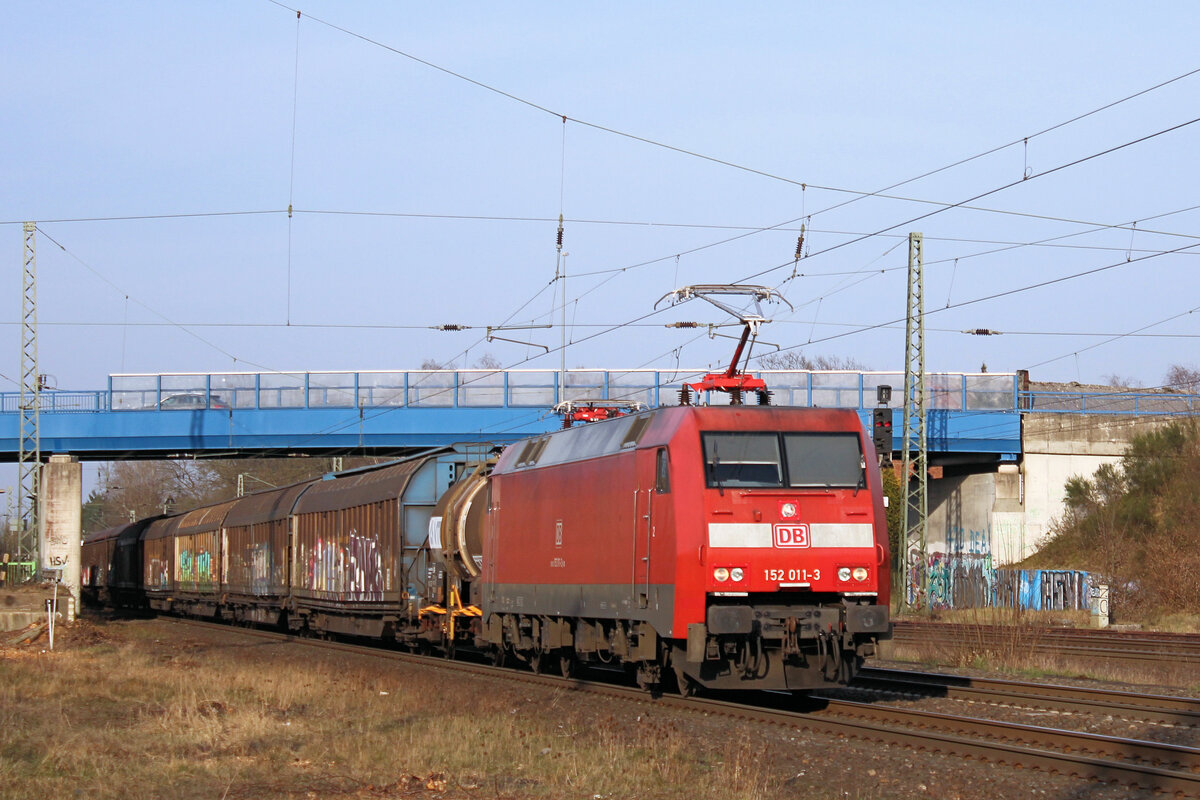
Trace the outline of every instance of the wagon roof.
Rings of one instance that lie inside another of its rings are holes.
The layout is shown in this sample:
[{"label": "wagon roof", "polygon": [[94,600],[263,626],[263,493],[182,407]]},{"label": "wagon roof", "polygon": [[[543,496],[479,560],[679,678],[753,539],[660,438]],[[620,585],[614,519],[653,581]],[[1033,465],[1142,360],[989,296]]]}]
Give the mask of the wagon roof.
[{"label": "wagon roof", "polygon": [[155,540],[172,536],[178,527],[183,516],[175,515],[177,516],[166,517],[158,519],[151,523],[144,536],[144,540]]},{"label": "wagon roof", "polygon": [[83,540],[84,544],[90,544],[115,538],[128,528],[133,527],[138,523],[126,523],[108,528],[88,534]]},{"label": "wagon roof", "polygon": [[313,481],[249,495],[236,501],[225,518],[224,524],[227,528],[257,524],[284,519],[290,515],[298,497],[314,483]]},{"label": "wagon roof", "polygon": [[198,508],[184,514],[180,519],[178,530],[178,534],[189,534],[200,533],[215,530],[221,527],[228,512],[233,506],[236,501],[230,501],[224,503]]},{"label": "wagon roof", "polygon": [[421,458],[378,469],[319,481],[309,484],[295,505],[295,514],[335,510],[396,499],[403,492],[413,474],[424,464],[426,459]]}]

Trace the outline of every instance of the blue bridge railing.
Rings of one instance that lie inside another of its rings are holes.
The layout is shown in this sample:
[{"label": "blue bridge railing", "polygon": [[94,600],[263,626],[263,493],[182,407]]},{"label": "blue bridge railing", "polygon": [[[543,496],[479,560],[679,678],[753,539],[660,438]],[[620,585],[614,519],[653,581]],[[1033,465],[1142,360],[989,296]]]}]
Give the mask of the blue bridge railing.
[{"label": "blue bridge railing", "polygon": [[[154,410],[355,408],[546,408],[564,400],[608,399],[655,406],[674,403],[683,382],[696,379],[705,370],[567,370],[563,391],[557,370],[478,370],[347,371],[343,372],[111,374],[106,391],[43,390],[40,395],[40,414]],[[1021,391],[1016,373],[936,373],[927,375],[928,404],[931,409],[1095,414],[1174,415],[1200,414],[1200,395],[1127,391],[1099,392]],[[903,407],[903,373],[854,371],[778,371],[757,371],[770,387],[776,405],[868,409],[876,406],[876,387],[892,386],[891,408]],[[19,392],[0,393],[0,414],[19,412]]]},{"label": "blue bridge railing", "polygon": [[[431,408],[546,408],[564,400],[601,399],[642,403],[650,407],[675,403],[684,381],[695,381],[705,370],[566,370],[565,388],[561,390],[558,370],[436,370],[343,372],[111,374],[107,391],[46,390],[41,393],[40,413],[78,413],[108,411],[224,409],[379,408],[396,407]],[[903,407],[903,373],[896,372],[757,371],[771,388],[775,405],[868,409],[876,406],[876,388],[883,384],[892,386],[891,408]],[[927,376],[930,407],[939,409],[1011,411],[1017,408],[1018,393],[1015,374],[937,373]],[[19,411],[19,394],[0,392],[0,413]]]}]

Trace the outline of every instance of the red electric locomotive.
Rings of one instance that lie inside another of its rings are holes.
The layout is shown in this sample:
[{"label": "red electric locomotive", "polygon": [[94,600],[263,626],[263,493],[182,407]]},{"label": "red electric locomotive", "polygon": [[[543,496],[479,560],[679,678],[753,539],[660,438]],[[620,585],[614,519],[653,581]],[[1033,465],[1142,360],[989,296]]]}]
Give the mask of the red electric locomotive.
[{"label": "red electric locomotive", "polygon": [[671,674],[684,691],[696,686],[718,689],[806,689],[846,683],[879,640],[890,637],[887,533],[880,476],[870,442],[855,411],[739,406],[663,408],[536,437],[506,448],[488,479],[440,503],[434,523],[443,531],[430,543],[455,551],[481,612],[477,639],[503,659],[511,655],[541,670],[553,662],[567,675],[579,661],[629,664],[644,686],[661,685]]}]

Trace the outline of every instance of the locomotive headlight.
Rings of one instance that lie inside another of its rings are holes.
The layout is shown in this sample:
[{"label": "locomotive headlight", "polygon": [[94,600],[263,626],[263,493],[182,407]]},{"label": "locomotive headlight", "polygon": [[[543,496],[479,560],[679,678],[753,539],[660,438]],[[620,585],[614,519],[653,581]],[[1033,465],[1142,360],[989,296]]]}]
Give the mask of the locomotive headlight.
[{"label": "locomotive headlight", "polygon": [[744,576],[743,568],[733,568],[730,572],[730,576],[734,582],[738,582],[742,580]]},{"label": "locomotive headlight", "polygon": [[724,582],[728,580],[730,576],[729,570],[723,567],[714,569],[714,578],[719,582]]},{"label": "locomotive headlight", "polygon": [[780,513],[783,518],[791,518],[795,516],[797,512],[797,508],[795,504],[790,502],[786,502],[780,508]]},{"label": "locomotive headlight", "polygon": [[844,582],[848,582],[851,578],[851,569],[848,567],[840,567],[837,574],[838,580]]},{"label": "locomotive headlight", "polygon": [[858,567],[853,569],[853,577],[855,581],[862,582],[868,578],[868,570],[864,567]]}]

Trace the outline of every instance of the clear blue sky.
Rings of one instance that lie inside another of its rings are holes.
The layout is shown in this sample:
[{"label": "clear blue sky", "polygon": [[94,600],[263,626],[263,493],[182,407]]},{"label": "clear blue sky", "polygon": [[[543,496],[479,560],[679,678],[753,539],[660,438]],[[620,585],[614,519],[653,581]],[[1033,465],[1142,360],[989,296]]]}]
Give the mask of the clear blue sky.
[{"label": "clear blue sky", "polygon": [[[1195,3],[612,3],[586,9],[567,4],[270,3],[240,2],[20,3],[5,6],[0,240],[6,242],[0,390],[17,388],[23,220],[37,220],[41,367],[61,388],[100,388],[110,372],[405,369],[430,359],[467,366],[486,352],[506,366],[557,368],[559,355],[506,342],[480,343],[486,325],[555,323],[555,329],[509,334],[558,347],[555,220],[566,216],[569,367],[706,366],[724,359],[732,343],[661,326],[676,320],[725,321],[717,310],[697,302],[597,335],[650,313],[661,295],[681,284],[751,281],[779,287],[797,311],[777,310],[762,338],[815,355],[848,356],[876,369],[902,368],[904,326],[872,327],[904,317],[907,231],[925,235],[929,369],[942,371],[1031,369],[1036,379],[1094,381],[1114,373],[1156,386],[1171,363],[1197,364],[1199,248],[1168,256],[1157,253],[1200,244],[1199,182],[1200,122],[1047,174],[1056,168],[1200,118],[1200,73],[1049,132],[1050,127],[1199,68]],[[886,192],[906,199],[856,198],[943,166],[1025,137],[1024,143]],[[963,302],[1110,265],[1091,275],[964,306]],[[808,216],[807,259],[791,265],[799,223]],[[534,104],[541,110],[393,52],[400,51]],[[909,223],[926,213],[989,192],[976,202]],[[652,139],[732,166],[631,139]],[[446,322],[475,327],[459,333],[428,330]],[[1005,331],[987,338],[962,335],[968,327]],[[1109,338],[1162,322],[1142,332],[1164,336]],[[1049,246],[997,247],[1062,237]]]}]

